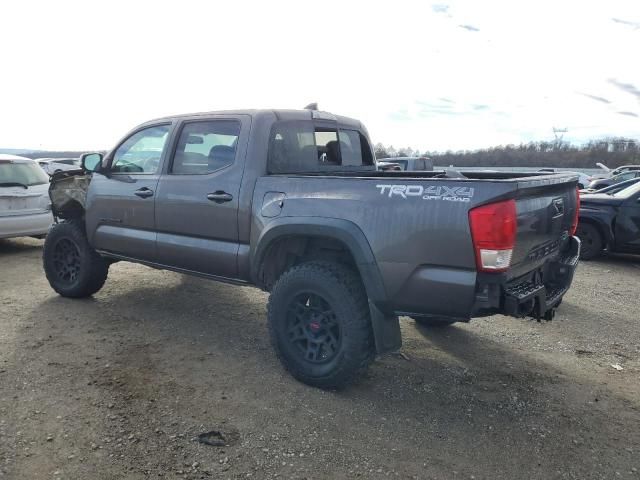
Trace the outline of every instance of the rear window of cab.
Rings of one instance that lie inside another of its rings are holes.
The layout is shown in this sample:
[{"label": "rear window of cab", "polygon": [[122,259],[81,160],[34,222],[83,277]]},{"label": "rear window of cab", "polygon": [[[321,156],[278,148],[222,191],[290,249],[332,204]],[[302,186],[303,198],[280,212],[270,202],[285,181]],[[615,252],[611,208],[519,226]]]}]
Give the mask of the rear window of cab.
[{"label": "rear window of cab", "polygon": [[368,167],[374,168],[373,155],[367,138],[358,130],[333,126],[318,125],[311,121],[285,121],[275,123],[271,131],[268,160],[268,169],[270,173],[295,173],[361,169]]}]

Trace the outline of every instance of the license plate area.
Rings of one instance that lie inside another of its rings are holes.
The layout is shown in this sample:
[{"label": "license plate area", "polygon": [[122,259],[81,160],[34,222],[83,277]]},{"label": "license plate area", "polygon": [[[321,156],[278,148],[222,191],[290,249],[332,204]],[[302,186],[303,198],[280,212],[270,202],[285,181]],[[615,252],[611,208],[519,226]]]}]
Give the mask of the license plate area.
[{"label": "license plate area", "polygon": [[31,211],[42,209],[39,205],[40,196],[10,197],[6,196],[4,197],[0,197],[0,215],[11,215]]}]

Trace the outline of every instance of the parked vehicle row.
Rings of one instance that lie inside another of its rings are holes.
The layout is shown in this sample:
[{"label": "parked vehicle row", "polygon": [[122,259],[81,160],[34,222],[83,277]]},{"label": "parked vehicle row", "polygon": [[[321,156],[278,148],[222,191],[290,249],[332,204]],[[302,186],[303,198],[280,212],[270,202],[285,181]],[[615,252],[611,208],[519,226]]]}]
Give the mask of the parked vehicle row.
[{"label": "parked vehicle row", "polygon": [[594,179],[599,178],[606,178],[613,177],[625,172],[631,171],[640,170],[640,165],[625,165],[612,169],[601,163],[596,163],[597,166],[603,169],[604,173],[594,175]]},{"label": "parked vehicle row", "polygon": [[598,179],[591,182],[588,187],[590,190],[594,190],[596,191],[601,189],[607,187],[629,180],[640,178],[640,170],[629,170],[606,178]]},{"label": "parked vehicle row", "polygon": [[53,175],[56,172],[72,170],[80,168],[80,160],[77,158],[40,158],[35,160],[49,176]]},{"label": "parked vehicle row", "polygon": [[605,248],[610,252],[633,253],[640,253],[640,181],[635,181],[627,187],[615,192],[581,194],[580,201],[579,223],[577,235],[582,241],[581,259],[590,260],[602,254]]},{"label": "parked vehicle row", "polygon": [[584,173],[580,172],[573,172],[563,171],[552,168],[543,168],[538,170],[539,172],[558,173],[566,173],[576,175],[578,178],[578,186],[582,189],[587,187],[592,181],[592,177]]},{"label": "parked vehicle row", "polygon": [[26,236],[42,237],[46,234],[53,221],[49,196],[49,178],[34,160],[12,155],[0,154],[0,238],[6,238]]},{"label": "parked vehicle row", "polygon": [[580,194],[599,193],[615,193],[636,183],[640,181],[640,177],[636,177],[629,180],[622,181],[600,189],[596,190],[597,189],[588,188],[580,190]]}]

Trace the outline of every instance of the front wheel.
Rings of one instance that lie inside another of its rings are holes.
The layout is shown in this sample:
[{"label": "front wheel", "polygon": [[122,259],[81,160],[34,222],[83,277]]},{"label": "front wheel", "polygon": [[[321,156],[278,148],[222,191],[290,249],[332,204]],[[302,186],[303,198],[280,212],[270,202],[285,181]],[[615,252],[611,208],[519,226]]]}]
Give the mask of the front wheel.
[{"label": "front wheel", "polygon": [[43,255],[43,265],[46,276],[52,288],[61,296],[75,298],[86,297],[94,294],[102,287],[106,280],[108,272],[108,264],[88,243],[82,224],[76,221],[59,223],[52,226],[48,233],[44,244]]},{"label": "front wheel", "polygon": [[295,266],[282,274],[272,289],[268,306],[268,322],[271,340],[278,357],[284,366],[296,379],[313,386],[323,388],[339,388],[350,382],[365,371],[375,354],[369,307],[366,293],[359,277],[354,271],[342,265],[323,261],[315,261]]}]

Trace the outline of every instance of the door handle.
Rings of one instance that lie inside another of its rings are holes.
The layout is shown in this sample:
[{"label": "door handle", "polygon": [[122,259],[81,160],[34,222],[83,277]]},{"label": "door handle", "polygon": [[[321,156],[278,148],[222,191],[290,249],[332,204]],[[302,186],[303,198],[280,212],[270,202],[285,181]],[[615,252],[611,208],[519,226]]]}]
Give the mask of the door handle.
[{"label": "door handle", "polygon": [[147,187],[142,187],[134,192],[135,195],[142,198],[147,198],[153,196],[154,194],[153,190],[152,190]]},{"label": "door handle", "polygon": [[228,202],[232,200],[233,200],[233,196],[230,194],[223,191],[215,191],[217,192],[207,194],[207,198],[210,200],[215,202],[219,204],[222,203]]}]

